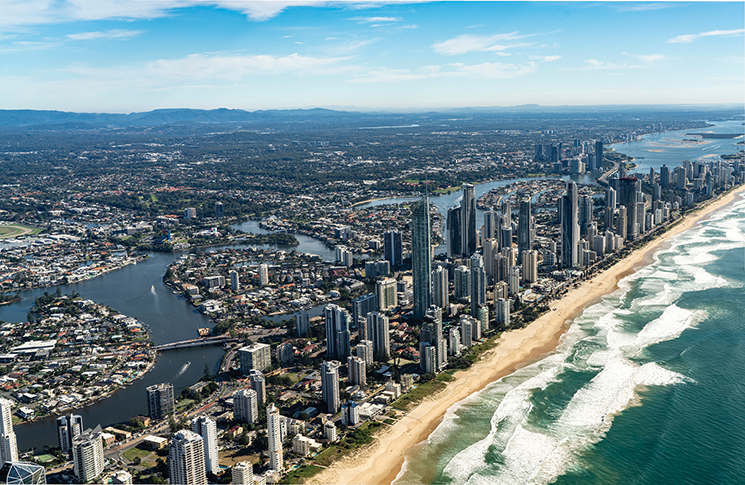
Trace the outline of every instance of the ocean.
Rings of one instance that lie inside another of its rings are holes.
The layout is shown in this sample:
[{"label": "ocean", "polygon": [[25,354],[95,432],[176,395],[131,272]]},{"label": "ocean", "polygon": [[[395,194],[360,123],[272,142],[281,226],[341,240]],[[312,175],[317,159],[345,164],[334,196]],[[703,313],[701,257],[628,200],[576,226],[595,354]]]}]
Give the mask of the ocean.
[{"label": "ocean", "polygon": [[570,327],[556,352],[498,381],[450,408],[438,428],[409,454],[395,484],[441,483],[446,484],[658,484],[743,483],[745,474],[745,220],[745,198],[738,196],[735,203],[710,215],[705,221],[671,239],[654,256],[653,262],[619,282],[619,289],[585,310]]}]

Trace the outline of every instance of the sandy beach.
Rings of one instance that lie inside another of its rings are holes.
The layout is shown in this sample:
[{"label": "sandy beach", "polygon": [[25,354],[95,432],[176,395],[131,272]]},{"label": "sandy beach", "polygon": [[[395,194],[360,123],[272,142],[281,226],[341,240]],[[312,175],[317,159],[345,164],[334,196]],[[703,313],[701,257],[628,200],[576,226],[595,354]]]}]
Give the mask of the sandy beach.
[{"label": "sandy beach", "polygon": [[732,202],[737,195],[745,192],[745,186],[739,188],[690,213],[672,229],[633,252],[625,258],[568,293],[562,299],[551,302],[551,310],[525,328],[504,333],[499,339],[497,347],[488,352],[473,367],[455,374],[456,380],[448,384],[447,388],[421,403],[385,432],[379,433],[372,445],[355,456],[341,460],[312,479],[310,483],[327,484],[390,484],[400,472],[407,452],[428,437],[440,423],[448,408],[472,394],[481,390],[491,383],[538,359],[556,349],[562,336],[573,320],[584,308],[617,289],[619,280],[652,261],[652,255],[670,238],[687,230],[711,213]]}]

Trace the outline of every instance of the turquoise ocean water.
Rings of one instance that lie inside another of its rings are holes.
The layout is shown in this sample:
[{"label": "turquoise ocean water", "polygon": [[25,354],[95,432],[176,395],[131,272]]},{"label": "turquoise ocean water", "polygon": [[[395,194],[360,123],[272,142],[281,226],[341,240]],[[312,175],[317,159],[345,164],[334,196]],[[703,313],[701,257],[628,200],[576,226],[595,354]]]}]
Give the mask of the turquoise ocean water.
[{"label": "turquoise ocean water", "polygon": [[712,214],[706,221],[677,236],[655,254],[654,262],[621,281],[619,290],[584,311],[564,337],[557,351],[501,380],[452,407],[429,439],[411,451],[395,484],[444,483],[451,484],[660,484],[745,483],[745,252],[745,198],[739,196],[734,204]]}]

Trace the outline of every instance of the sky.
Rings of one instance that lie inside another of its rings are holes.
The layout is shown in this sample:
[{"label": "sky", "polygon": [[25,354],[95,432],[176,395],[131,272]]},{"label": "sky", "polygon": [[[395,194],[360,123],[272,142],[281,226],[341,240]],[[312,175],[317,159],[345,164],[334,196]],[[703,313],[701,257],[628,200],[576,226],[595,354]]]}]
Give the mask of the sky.
[{"label": "sky", "polygon": [[233,108],[249,110],[324,107],[339,109],[425,109],[524,105],[728,104],[745,102],[745,2],[432,2],[372,0],[359,1],[131,0],[0,0],[0,109],[49,109],[82,112],[133,112],[164,108]]}]

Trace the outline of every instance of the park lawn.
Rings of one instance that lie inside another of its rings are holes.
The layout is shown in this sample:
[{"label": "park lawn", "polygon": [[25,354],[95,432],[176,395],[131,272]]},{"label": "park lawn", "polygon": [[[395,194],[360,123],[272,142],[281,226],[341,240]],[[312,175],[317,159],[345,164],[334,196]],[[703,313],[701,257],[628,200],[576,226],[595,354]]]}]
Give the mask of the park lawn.
[{"label": "park lawn", "polygon": [[410,391],[402,396],[392,404],[392,407],[404,410],[408,410],[412,408],[427,397],[436,393],[445,388],[447,384],[437,379],[431,379],[433,380],[420,384]]},{"label": "park lawn", "polygon": [[175,411],[178,412],[182,412],[191,408],[195,401],[191,399],[185,399],[181,398],[177,403],[175,407]]},{"label": "park lawn", "polygon": [[134,447],[127,450],[123,453],[124,457],[130,461],[133,461],[137,457],[144,461],[147,456],[154,452],[151,450],[146,450],[139,447]]},{"label": "park lawn", "polygon": [[289,473],[282,479],[282,483],[287,484],[298,484],[305,483],[305,480],[314,476],[324,469],[316,465],[311,464],[309,465],[303,465]]}]

